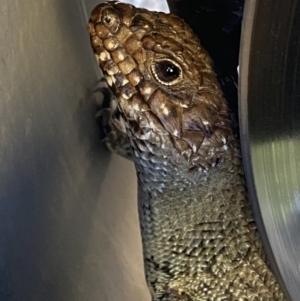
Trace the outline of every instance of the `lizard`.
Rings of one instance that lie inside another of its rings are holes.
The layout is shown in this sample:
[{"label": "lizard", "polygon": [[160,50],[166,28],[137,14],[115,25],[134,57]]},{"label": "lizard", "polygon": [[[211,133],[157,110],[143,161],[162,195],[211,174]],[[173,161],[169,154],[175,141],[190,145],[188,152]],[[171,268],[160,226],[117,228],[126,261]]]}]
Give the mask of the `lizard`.
[{"label": "lizard", "polygon": [[88,26],[91,45],[97,61],[112,92],[117,101],[119,115],[125,125],[122,141],[129,141],[138,181],[138,205],[146,279],[153,301],[283,301],[285,298],[267,261],[254,219],[245,184],[239,141],[233,128],[228,107],[213,69],[213,62],[190,27],[176,15],[150,11],[119,2],[112,1],[100,4],[92,11]]}]

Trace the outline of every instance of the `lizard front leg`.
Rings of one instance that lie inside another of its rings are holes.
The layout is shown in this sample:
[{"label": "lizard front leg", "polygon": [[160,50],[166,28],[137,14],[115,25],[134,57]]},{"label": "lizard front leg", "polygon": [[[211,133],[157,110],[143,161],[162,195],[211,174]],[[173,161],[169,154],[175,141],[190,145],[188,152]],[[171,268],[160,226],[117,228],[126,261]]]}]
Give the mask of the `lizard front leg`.
[{"label": "lizard front leg", "polygon": [[124,121],[122,118],[121,113],[118,107],[118,101],[106,84],[101,81],[98,88],[95,89],[93,94],[98,110],[96,114],[96,120],[99,126],[100,132],[100,139],[110,151],[122,156],[127,159],[132,160],[132,153],[131,149],[127,135]]}]

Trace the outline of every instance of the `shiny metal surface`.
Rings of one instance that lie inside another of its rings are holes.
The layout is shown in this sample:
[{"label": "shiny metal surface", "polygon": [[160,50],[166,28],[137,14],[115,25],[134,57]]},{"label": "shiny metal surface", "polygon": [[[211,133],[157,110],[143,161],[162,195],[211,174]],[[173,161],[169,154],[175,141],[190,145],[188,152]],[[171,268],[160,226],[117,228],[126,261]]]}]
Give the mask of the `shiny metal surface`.
[{"label": "shiny metal surface", "polygon": [[[0,301],[137,301],[150,299],[145,283],[136,202],[136,179],[133,164],[104,150],[100,144],[95,119],[96,108],[91,97],[94,88],[100,77],[99,69],[89,45],[87,26],[77,1],[46,0],[36,1],[0,0],[0,288]],[[100,1],[86,1],[89,11]]]},{"label": "shiny metal surface", "polygon": [[266,244],[270,246],[273,254],[273,268],[277,271],[277,275],[285,286],[292,300],[299,300],[300,292],[300,159],[300,66],[299,62],[300,46],[300,24],[299,20],[300,10],[300,1],[296,0],[266,1],[253,1],[247,0],[244,19],[240,64],[240,113],[241,135],[244,160],[248,185],[258,220],[261,220],[260,228]]}]

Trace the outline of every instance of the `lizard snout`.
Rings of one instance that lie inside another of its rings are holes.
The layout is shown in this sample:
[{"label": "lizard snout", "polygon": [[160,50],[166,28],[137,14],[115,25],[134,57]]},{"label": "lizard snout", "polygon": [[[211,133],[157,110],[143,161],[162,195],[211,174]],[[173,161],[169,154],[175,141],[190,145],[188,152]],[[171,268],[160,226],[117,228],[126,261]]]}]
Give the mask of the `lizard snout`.
[{"label": "lizard snout", "polygon": [[95,27],[97,34],[100,38],[105,38],[109,36],[111,34],[115,34],[119,31],[121,23],[121,19],[117,11],[108,3],[104,3],[97,6],[92,12],[91,16],[90,21]]}]

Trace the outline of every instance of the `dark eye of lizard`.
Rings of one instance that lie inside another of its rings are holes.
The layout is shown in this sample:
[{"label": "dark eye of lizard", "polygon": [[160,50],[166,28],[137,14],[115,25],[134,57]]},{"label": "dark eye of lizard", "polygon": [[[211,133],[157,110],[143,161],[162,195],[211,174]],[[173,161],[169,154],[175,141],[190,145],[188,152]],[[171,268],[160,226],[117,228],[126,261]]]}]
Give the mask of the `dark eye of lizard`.
[{"label": "dark eye of lizard", "polygon": [[172,85],[176,83],[181,77],[181,71],[180,67],[172,62],[167,60],[163,60],[163,61],[156,62],[152,67],[152,71],[156,79],[162,84],[168,85]]}]

